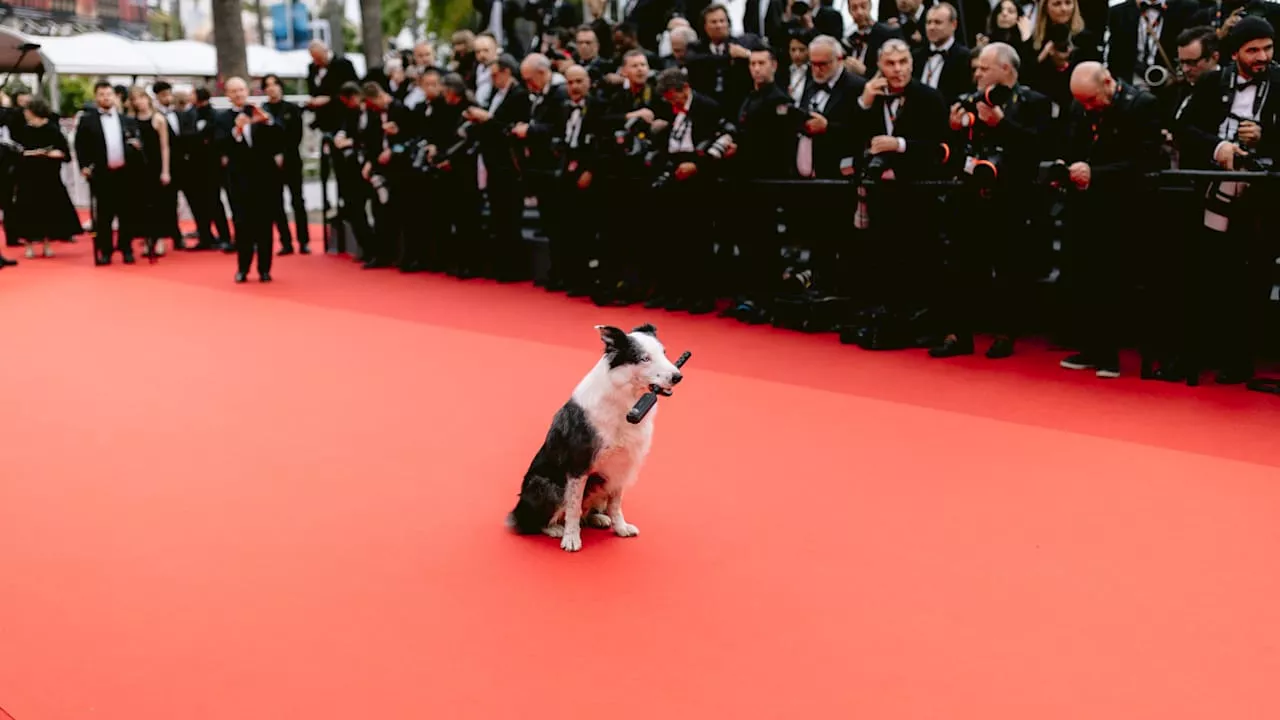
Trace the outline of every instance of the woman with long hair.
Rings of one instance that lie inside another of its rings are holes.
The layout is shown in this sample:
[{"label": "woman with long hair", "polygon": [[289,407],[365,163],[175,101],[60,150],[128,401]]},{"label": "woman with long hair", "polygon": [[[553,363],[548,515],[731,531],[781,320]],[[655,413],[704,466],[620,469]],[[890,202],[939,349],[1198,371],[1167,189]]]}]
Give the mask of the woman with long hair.
[{"label": "woman with long hair", "polygon": [[138,123],[142,144],[144,160],[136,175],[136,213],[137,221],[134,225],[134,236],[143,238],[145,245],[143,255],[153,258],[164,254],[162,236],[170,230],[164,227],[166,194],[162,190],[171,183],[170,166],[169,127],[163,115],[155,110],[153,100],[144,88],[136,85],[129,93],[129,107]]},{"label": "woman with long hair", "polygon": [[23,109],[25,124],[13,127],[13,140],[23,148],[16,170],[12,229],[26,246],[25,257],[35,258],[35,243],[41,243],[43,257],[54,257],[49,240],[66,240],[82,232],[82,225],[61,178],[62,164],[70,161],[70,150],[67,140],[56,123],[51,122],[52,112],[48,103],[43,98],[32,98]]},{"label": "woman with long hair", "polygon": [[1087,29],[1077,0],[1038,0],[1029,56],[1023,60],[1025,83],[1048,97],[1059,109],[1056,135],[1060,139],[1065,130],[1065,120],[1073,98],[1070,89],[1071,70],[1081,62],[1102,60],[1098,36]]}]

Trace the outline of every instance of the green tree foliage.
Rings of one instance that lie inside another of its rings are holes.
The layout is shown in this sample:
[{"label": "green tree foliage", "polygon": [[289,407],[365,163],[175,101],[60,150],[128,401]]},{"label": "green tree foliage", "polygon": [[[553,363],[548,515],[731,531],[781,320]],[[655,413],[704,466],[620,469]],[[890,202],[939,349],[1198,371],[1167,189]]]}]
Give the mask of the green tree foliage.
[{"label": "green tree foliage", "polygon": [[436,0],[429,5],[427,21],[429,32],[433,32],[443,38],[448,38],[455,30],[469,28],[473,22],[474,13],[471,0]]}]

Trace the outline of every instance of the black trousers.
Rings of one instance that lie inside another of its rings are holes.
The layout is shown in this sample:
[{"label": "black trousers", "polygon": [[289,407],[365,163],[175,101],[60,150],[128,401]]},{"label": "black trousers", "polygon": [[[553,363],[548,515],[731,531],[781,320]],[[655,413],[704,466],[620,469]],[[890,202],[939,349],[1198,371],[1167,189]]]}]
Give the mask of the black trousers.
[{"label": "black trousers", "polygon": [[371,176],[370,193],[372,197],[372,208],[374,219],[373,231],[371,235],[372,243],[365,256],[365,260],[387,263],[395,262],[400,254],[402,226],[403,222],[400,210],[401,203],[406,199],[402,196],[404,188],[396,176],[375,174]]},{"label": "black trousers", "polygon": [[662,188],[652,191],[650,208],[663,208],[662,225],[649,227],[651,252],[644,252],[645,275],[660,296],[690,300],[715,298],[715,290],[711,270],[713,259],[713,234],[714,222],[709,203],[715,184],[715,179],[698,173],[682,181],[673,177]]},{"label": "black trousers", "polygon": [[946,297],[936,305],[942,330],[963,337],[971,335],[985,319],[996,334],[1015,338],[1026,330],[1028,305],[1031,301],[1033,237],[1022,231],[1026,225],[1025,209],[1031,200],[1027,193],[1010,188],[997,187],[987,194],[974,187],[966,187],[956,191],[949,197],[955,210],[949,230],[950,256],[943,287]]},{"label": "black trousers", "polygon": [[273,260],[272,205],[263,198],[257,206],[237,208],[235,216],[236,246],[239,273],[250,273],[255,254],[257,258],[257,269],[260,274],[266,274],[270,272]]},{"label": "black trousers", "polygon": [[1095,185],[1086,190],[1072,193],[1068,210],[1067,265],[1077,315],[1078,351],[1100,362],[1117,360],[1129,304],[1126,281],[1131,276],[1128,271],[1132,261],[1134,233],[1140,229],[1133,223],[1134,207],[1147,207],[1146,199],[1136,199],[1133,187],[1101,186]]},{"label": "black trousers", "polygon": [[[879,182],[868,188],[866,200],[869,217],[868,232],[860,233],[856,258],[858,285],[862,290],[858,299],[866,306],[883,305],[892,311],[929,305],[938,282],[938,193],[936,187],[912,185],[904,181],[893,180]],[[857,202],[851,202],[855,211]]]},{"label": "black trousers", "polygon": [[[132,254],[130,229],[128,224],[136,220],[129,211],[130,186],[127,168],[121,168],[116,170],[96,169],[91,179],[91,189],[94,205],[93,220],[95,252],[102,258],[110,258],[116,250],[126,257]],[[119,226],[118,238],[113,242],[113,225],[117,221]]]},{"label": "black trousers", "polygon": [[[336,183],[339,202],[338,216],[351,226],[352,231],[360,248],[361,256],[368,259],[370,248],[376,243],[368,221],[367,208],[370,196],[370,184],[361,176],[359,167],[353,159],[342,157],[340,153],[333,163],[332,167]],[[345,248],[348,253],[354,254],[354,248]]]},{"label": "black trousers", "polygon": [[523,215],[524,199],[522,184],[517,175],[489,173],[486,191],[489,207],[489,249],[487,253],[492,274],[502,279],[522,280],[529,273],[529,264],[522,240],[521,221]]},{"label": "black trousers", "polygon": [[1275,237],[1264,228],[1265,203],[1276,195],[1268,187],[1250,187],[1229,207],[1230,219],[1225,233],[1202,226],[1189,228],[1187,234],[1190,240],[1186,255],[1188,291],[1186,355],[1190,365],[1197,369],[1211,368],[1230,371],[1251,369],[1255,350],[1255,317],[1257,308],[1266,298],[1270,284],[1264,276],[1266,270],[1275,267],[1275,251],[1265,252],[1266,240]]},{"label": "black trousers", "polygon": [[275,222],[284,248],[291,248],[293,244],[293,236],[285,209],[283,191],[287,187],[290,196],[298,244],[302,248],[308,247],[310,242],[308,220],[302,188],[302,165],[300,157],[295,153],[286,153],[284,164],[280,171],[280,180],[281,190],[279,210]]}]

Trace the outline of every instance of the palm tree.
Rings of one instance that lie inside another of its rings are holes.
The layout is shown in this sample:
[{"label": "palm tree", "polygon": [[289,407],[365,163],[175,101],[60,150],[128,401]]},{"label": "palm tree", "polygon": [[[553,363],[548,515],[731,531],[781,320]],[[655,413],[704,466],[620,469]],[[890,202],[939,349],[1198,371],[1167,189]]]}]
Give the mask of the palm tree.
[{"label": "palm tree", "polygon": [[228,78],[236,76],[247,79],[248,75],[244,32],[241,16],[241,0],[212,0],[211,7],[212,12],[214,41],[219,75],[223,82]]}]

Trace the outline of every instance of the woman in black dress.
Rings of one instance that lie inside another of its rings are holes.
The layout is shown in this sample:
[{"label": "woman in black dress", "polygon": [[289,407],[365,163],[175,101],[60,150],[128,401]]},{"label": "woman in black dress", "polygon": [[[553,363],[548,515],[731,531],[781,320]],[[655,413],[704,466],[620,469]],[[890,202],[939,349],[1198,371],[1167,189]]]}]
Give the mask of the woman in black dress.
[{"label": "woman in black dress", "polygon": [[[143,238],[145,244],[143,255],[154,259],[165,254],[161,238],[171,230],[165,227],[166,195],[162,189],[171,182],[170,170],[169,127],[163,115],[155,111],[152,99],[143,87],[134,87],[130,93],[130,108],[139,128],[144,160],[136,174],[136,203],[135,210],[137,221],[134,225],[133,236]],[[170,217],[173,209],[168,208]]]},{"label": "woman in black dress", "polygon": [[62,164],[70,161],[69,146],[58,125],[51,121],[51,110],[47,102],[40,98],[32,98],[24,109],[25,125],[13,128],[13,140],[23,148],[15,173],[15,193],[13,205],[13,231],[25,242],[27,259],[35,257],[34,243],[43,243],[43,257],[54,256],[48,241],[68,239],[82,232],[82,225],[61,178]]}]

